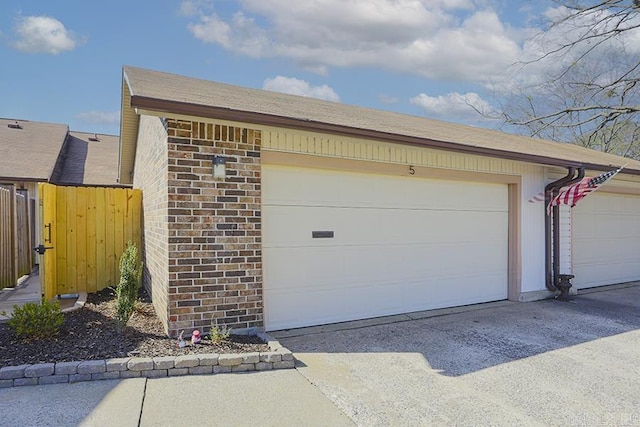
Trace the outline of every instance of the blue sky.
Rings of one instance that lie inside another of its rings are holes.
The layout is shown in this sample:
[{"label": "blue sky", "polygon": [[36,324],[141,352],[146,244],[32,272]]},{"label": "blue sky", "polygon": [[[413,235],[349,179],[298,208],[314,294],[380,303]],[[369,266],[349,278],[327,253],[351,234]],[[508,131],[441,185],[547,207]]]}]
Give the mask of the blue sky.
[{"label": "blue sky", "polygon": [[509,66],[536,50],[529,42],[543,13],[548,13],[552,5],[548,1],[478,0],[270,0],[111,0],[105,3],[82,0],[4,0],[0,22],[0,74],[3,83],[0,98],[0,117],[69,124],[71,130],[119,134],[121,66],[130,65],[249,87],[288,92],[351,104],[495,128],[498,123],[481,119],[467,104],[489,111],[496,105],[491,96],[514,82]]}]

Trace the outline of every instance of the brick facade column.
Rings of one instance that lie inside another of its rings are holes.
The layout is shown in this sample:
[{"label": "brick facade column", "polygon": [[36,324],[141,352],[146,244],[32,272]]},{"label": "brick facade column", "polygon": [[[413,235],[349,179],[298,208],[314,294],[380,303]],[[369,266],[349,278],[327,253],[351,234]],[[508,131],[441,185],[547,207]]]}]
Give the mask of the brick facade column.
[{"label": "brick facade column", "polygon": [[[260,158],[261,132],[255,129],[173,119],[164,119],[168,135],[168,208],[169,240],[168,328],[170,336],[175,336],[183,329],[187,335],[194,329],[206,331],[213,325],[237,329],[263,327],[262,259],[261,236],[261,169]],[[212,163],[214,155],[226,157],[227,179],[214,180]]]}]

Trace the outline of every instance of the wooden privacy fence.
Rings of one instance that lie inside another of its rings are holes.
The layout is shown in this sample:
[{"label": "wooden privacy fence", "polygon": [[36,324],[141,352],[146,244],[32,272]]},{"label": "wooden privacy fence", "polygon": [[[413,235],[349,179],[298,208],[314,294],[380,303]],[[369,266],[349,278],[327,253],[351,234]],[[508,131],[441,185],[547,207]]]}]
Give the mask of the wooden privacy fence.
[{"label": "wooden privacy fence", "polygon": [[129,240],[140,248],[141,240],[141,221],[142,199],[141,191],[136,189],[56,186],[49,184],[39,184],[39,191],[42,210],[41,241],[47,248],[42,258],[44,266],[40,271],[45,297],[49,299],[57,295],[81,292],[95,292],[110,286],[115,286],[119,279],[119,260]]},{"label": "wooden privacy fence", "polygon": [[16,237],[17,245],[17,256],[18,272],[17,276],[19,277],[30,273],[33,265],[33,248],[31,247],[29,201],[26,195],[18,192],[16,194],[16,225],[17,233]]},{"label": "wooden privacy fence", "polygon": [[14,185],[0,185],[0,289],[7,287],[15,286],[20,277],[30,273],[32,266],[32,253],[29,224],[29,202],[26,196],[15,189]]}]

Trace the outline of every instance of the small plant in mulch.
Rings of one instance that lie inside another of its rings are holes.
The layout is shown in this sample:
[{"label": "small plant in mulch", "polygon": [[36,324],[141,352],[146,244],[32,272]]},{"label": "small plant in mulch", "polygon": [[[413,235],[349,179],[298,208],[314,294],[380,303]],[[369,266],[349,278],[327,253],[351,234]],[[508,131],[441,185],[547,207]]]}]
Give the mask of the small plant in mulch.
[{"label": "small plant in mulch", "polygon": [[216,345],[220,344],[224,341],[228,341],[231,334],[231,329],[225,327],[221,329],[217,325],[213,325],[210,331],[210,335],[209,336],[212,343]]},{"label": "small plant in mulch", "polygon": [[141,286],[142,265],[139,260],[138,250],[136,245],[129,241],[126,248],[121,257],[120,262],[120,280],[115,290],[116,298],[116,321],[119,333],[122,333],[135,309],[136,302],[139,290]]},{"label": "small plant in mulch", "polygon": [[60,309],[58,301],[50,302],[43,298],[40,304],[34,303],[28,303],[21,306],[14,305],[12,314],[7,323],[9,327],[18,338],[25,340],[35,340],[55,337],[59,332],[64,320],[64,316]]}]

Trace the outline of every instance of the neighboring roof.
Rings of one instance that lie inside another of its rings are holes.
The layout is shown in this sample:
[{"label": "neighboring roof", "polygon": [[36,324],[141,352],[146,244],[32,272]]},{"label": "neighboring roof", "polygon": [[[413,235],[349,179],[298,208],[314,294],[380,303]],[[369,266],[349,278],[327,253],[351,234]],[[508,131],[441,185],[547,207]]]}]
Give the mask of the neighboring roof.
[{"label": "neighboring roof", "polygon": [[118,185],[118,159],[119,137],[110,135],[96,134],[70,131],[61,158],[61,165],[60,172],[52,179],[56,184],[77,185],[94,185],[111,186]]},{"label": "neighboring roof", "polygon": [[[57,159],[68,132],[68,128],[66,125],[10,119],[0,119],[0,179],[11,180],[49,181],[54,171]],[[18,127],[8,127],[17,125]]]},{"label": "neighboring roof", "polygon": [[[85,185],[118,186],[118,161],[119,137],[115,136],[77,132],[69,132],[68,125],[9,119],[0,119],[0,181],[35,181],[69,185]],[[98,141],[90,140],[97,136]]]},{"label": "neighboring roof", "polygon": [[[607,170],[614,166],[628,165],[623,172],[640,174],[640,162],[570,144],[549,141],[464,125],[450,123],[414,116],[353,106],[310,98],[235,86],[127,66],[123,68],[123,76],[131,95],[131,107],[151,112],[180,114],[329,133],[421,146],[557,166],[582,166],[592,169]],[[123,140],[135,139],[135,135],[126,135],[123,128],[122,135]]]}]

